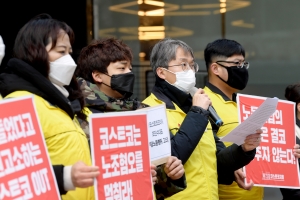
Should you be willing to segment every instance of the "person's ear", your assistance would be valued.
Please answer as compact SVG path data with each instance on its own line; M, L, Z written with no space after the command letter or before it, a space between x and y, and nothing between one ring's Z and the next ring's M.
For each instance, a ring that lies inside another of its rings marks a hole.
M164 68L159 67L156 69L156 73L158 77L162 79L166 79L166 70L162 69Z
M220 68L219 67L216 63L212 63L209 68L212 73L216 75L219 75L220 73Z
M103 74L97 71L93 71L92 74L93 79L95 83L102 83L103 81L101 77L102 74L103 76Z

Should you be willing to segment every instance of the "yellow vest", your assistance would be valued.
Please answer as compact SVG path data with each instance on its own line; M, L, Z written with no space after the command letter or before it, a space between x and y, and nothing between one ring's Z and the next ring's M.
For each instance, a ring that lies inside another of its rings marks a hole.
M226 135L238 125L238 115L237 106L236 102L232 101L225 101L222 96L218 94L213 92L207 87L205 87L204 90L211 100L213 106L222 120L223 120L223 125L219 129L217 133L217 137L222 137ZM219 199L222 200L262 200L264 193L263 187L253 187L250 191L242 189L238 186L236 182L234 182L230 185L225 185L219 184ZM233 143L225 142L224 143L227 147Z
M184 165L185 172L187 184L187 188L180 192L166 199L169 200L218 200L217 166L216 165L216 146L210 124L208 124L206 132L203 135L200 141L188 160ZM174 128L179 128L184 119L187 115L174 103L176 110L167 109L167 116L169 129L170 129L174 135L176 132ZM157 98L152 94L144 100L143 103L153 106L164 103Z
M61 164L65 166L72 165L78 161L82 161L88 165L91 165L91 160L89 148L86 136L82 130L79 125L75 120L73 121L66 112L59 108L50 104L49 102L38 96L34 95L34 102L46 144L52 165ZM88 188L76 188L76 190L67 192L67 194L62 196L62 200L94 200L94 190L92 186ZM33 95L32 93L25 91L17 91L12 93L5 97L6 98L18 97L30 95Z

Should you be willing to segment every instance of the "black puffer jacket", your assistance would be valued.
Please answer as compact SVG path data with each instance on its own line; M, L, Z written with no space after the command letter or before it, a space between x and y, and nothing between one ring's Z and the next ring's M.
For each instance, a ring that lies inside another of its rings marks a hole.
M161 79L157 78L155 85L152 92L158 99L166 103L166 107L169 109L175 108L172 102L176 103L183 111L187 114L183 122L175 135L172 135L171 140L172 150L172 154L182 161L183 165L187 161L194 150L198 144L207 126L208 122L208 114L204 112L200 114L190 111L192 104L192 98L190 94L187 94L172 86L165 81ZM250 163L254 158L256 153L256 149L248 152L244 152L240 146L234 144L227 148L221 140L215 135L214 136L216 145L216 149L218 181L219 184L223 184L230 185L235 179L234 175L234 171Z

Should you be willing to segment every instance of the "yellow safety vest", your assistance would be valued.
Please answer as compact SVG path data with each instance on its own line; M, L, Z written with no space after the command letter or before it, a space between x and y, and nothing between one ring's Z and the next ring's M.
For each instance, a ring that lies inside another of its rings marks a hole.
M200 141L188 160L184 165L185 172L187 184L187 188L180 192L175 194L166 200L214 200L220 199L218 197L217 168L216 163L216 146L210 124L208 124L206 132L203 135ZM187 115L174 103L176 110L167 109L167 113L168 125L173 134L176 133L175 129L179 128L184 119ZM152 107L153 106L163 104L163 102L156 98L155 94L152 94L142 102Z

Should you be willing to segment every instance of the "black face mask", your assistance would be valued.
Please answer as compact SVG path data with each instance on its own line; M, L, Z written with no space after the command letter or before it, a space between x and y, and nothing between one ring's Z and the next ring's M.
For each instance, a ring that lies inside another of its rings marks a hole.
M111 77L111 81L110 86L113 90L115 90L121 94L122 94L124 99L126 99L130 97L133 93L134 82L135 78L134 74L131 72L129 72L129 73L113 75L111 76L107 74L106 75Z
M226 69L228 73L228 80L226 81L222 79L222 78L218 76L220 79L226 83L231 87L239 90L243 90L246 86L248 81L249 74L248 73L248 69L244 68L239 68L235 66L230 67L226 67L219 65L222 67L226 68Z

